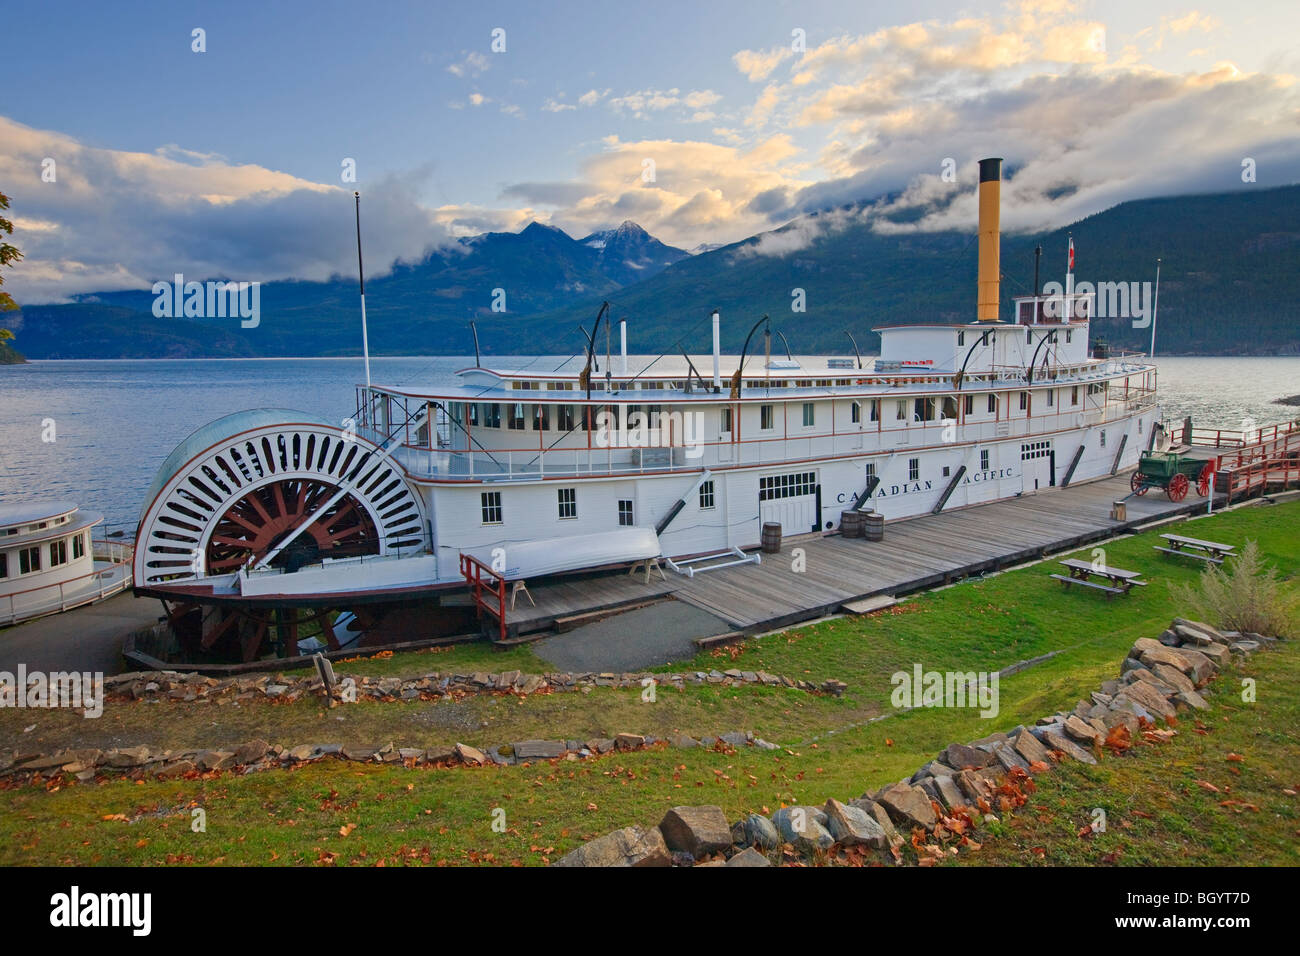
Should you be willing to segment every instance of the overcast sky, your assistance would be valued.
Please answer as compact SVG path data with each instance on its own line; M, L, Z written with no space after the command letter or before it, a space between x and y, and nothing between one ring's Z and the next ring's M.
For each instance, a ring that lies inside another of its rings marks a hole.
M602 2L541 3L178 3L9 5L1 39L7 92L0 110L0 191L10 195L15 242L26 254L4 285L23 303L47 302L90 291L147 287L156 278L318 279L355 269L351 190L361 190L368 271L378 274L399 258L414 259L458 236L546 221L578 237L632 219L666 242L683 247L734 241L778 226L808 210L888 196L890 209L915 208L913 229L974 229L974 161L989 154L1007 158L1002 221L1008 230L1057 226L1131 198L1300 182L1299 5L1291 2L1162 2L1038 0L1000 4L824 2ZM812 238L802 229L765 242L761 251L779 255ZM356 183L343 181L345 160L355 160ZM1254 160L1255 183L1241 181L1246 159ZM948 158L956 165L955 183L942 176Z

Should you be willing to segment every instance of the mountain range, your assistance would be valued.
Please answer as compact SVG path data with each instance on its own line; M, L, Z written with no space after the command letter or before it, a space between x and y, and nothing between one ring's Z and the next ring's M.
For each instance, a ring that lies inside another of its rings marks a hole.
M975 233L882 230L866 204L805 215L773 231L692 254L660 242L632 222L576 239L561 230L534 222L518 233L488 233L463 240L366 282L369 338L373 355L472 353L469 319L476 319L483 354L573 354L585 344L577 325L589 327L602 301L611 301L613 319L627 318L632 352L708 351L708 314L717 307L723 314L724 349L737 352L754 321L768 313L795 353L849 352L848 329L865 353L879 345L872 326L972 319L977 261ZM1129 201L1052 232L1002 235L1002 317L1011 319L1011 296L1032 290L1035 246L1043 247L1040 282L1063 279L1067 240L1076 246L1076 282L1151 282L1161 258L1157 347L1161 354L1300 354L1300 186ZM325 282L283 281L262 284L258 327L244 330L236 319L155 318L151 290L100 293L65 305L35 305L0 317L17 335L14 345L31 358L91 358L357 355L361 349L356 278L337 277ZM1118 346L1146 349L1151 332L1126 318L1097 318L1094 334Z

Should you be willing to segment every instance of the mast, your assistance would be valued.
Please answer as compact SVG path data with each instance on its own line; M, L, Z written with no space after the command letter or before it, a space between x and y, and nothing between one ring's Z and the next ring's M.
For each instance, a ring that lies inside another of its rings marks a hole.
M1151 339L1149 358L1154 358L1155 352L1155 347L1156 325L1158 313L1158 300L1159 282L1161 259L1158 258L1155 284L1154 297L1152 308Z
M366 316L364 286L364 273L363 269L359 212L359 192L354 192L356 207L356 226L360 298L363 338L363 351L367 389L371 384L371 379L368 346L368 336Z

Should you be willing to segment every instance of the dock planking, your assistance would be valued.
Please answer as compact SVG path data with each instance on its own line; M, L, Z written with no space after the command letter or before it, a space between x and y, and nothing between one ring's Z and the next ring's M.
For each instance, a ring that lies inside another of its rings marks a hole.
M672 596L715 614L739 629L753 632L784 626L835 612L842 605L883 594L902 594L942 584L975 573L1000 569L1121 533L1150 522L1204 509L1205 499L1170 502L1162 495L1129 497L1129 475L1124 475L935 515L926 515L887 523L884 542L815 535L786 538L780 555L764 555L761 565L740 565L686 579ZM1109 519L1112 502L1128 497L1128 521L1118 522ZM805 570L796 573L792 568L794 548L804 549Z

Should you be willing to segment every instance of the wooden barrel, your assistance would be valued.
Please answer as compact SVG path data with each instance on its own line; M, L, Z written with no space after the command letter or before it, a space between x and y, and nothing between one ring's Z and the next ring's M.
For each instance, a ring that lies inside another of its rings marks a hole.
M862 536L865 516L862 512L855 510L846 510L841 512L840 529L842 537L856 538Z
M879 541L883 540L884 530L884 519L883 514L876 512L871 512L863 515L864 524L863 529L864 537L870 541Z
M762 525L761 536L761 548L764 553L774 554L780 552L782 533L782 525L777 522L767 522Z

